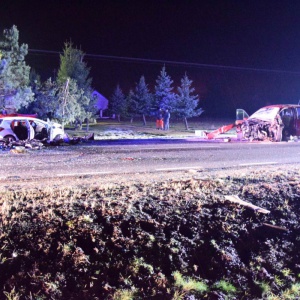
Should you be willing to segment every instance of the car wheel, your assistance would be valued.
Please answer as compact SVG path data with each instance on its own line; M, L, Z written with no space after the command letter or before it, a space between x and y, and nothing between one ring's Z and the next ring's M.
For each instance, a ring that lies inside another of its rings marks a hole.
M8 135L4 137L3 140L4 140L9 143L16 141L15 137L11 135Z
M63 138L64 137L60 134L57 134L53 140L56 141L62 140Z

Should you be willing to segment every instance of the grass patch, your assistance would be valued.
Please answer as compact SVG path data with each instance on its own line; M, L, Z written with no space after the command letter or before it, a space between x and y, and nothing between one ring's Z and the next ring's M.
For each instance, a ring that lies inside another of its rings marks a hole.
M117 290L114 295L113 298L113 300L133 300L134 298L134 292L130 290Z
M195 134L195 130L205 130L209 131L214 130L224 125L230 124L234 122L234 119L221 119L205 118L200 116L188 120L189 128L187 131L182 120L172 119L170 123L170 128L168 131L156 130L155 119L152 117L147 119L147 124L143 125L142 119L137 118L132 122L126 120L119 122L115 120L111 119L98 119L97 123L89 124L89 131L95 133L95 135L101 135L108 131L116 130L123 131L132 131L136 133L141 133L147 135L168 136L175 137L188 136L192 136ZM75 130L70 126L65 128L65 130L69 135L84 136L86 133L86 124L83 124L82 130Z
M234 286L229 282L225 280L221 280L214 285L217 289L218 289L227 294L233 294L237 292L237 290L235 286Z
M175 282L175 286L180 288L181 289L186 292L193 291L199 292L202 293L207 291L208 289L207 285L204 283L203 282L194 280L188 277L186 278L184 278L180 272L177 271L173 273L173 275Z

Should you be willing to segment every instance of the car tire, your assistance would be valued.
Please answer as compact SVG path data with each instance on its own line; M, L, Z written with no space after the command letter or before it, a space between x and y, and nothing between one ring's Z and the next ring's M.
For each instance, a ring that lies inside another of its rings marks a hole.
M16 141L16 138L15 137L11 135L8 135L6 136L2 139L9 143L12 142Z
M64 140L63 139L63 135L59 134L55 136L53 140L54 141Z

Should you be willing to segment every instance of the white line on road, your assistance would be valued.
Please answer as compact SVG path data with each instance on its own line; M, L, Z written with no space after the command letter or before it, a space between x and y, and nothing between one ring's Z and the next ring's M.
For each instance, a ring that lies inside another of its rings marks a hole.
M170 146L172 147L161 148L157 147L153 148L155 147L140 148L140 150L166 150L170 149L183 150L197 150L206 149L210 149L221 148L218 146L209 146L193 147L174 147Z
M109 174L112 172L86 172L84 173L69 173L61 174L57 174L58 177L73 176L89 175L96 175L100 174L98 175L105 174Z
M260 162L253 162L255 163L251 163L239 164L239 166L247 166L262 165L277 164L279 163L277 162L264 162L258 163Z
M192 169L200 169L203 167L175 167L173 168L163 168L155 169L155 171L172 171L177 170Z

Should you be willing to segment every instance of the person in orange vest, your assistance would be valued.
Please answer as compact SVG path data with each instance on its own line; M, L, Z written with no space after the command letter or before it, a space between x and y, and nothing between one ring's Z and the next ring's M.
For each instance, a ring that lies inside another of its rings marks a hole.
M162 109L159 109L157 113L156 120L156 129L159 130L159 129L163 130L163 118Z

